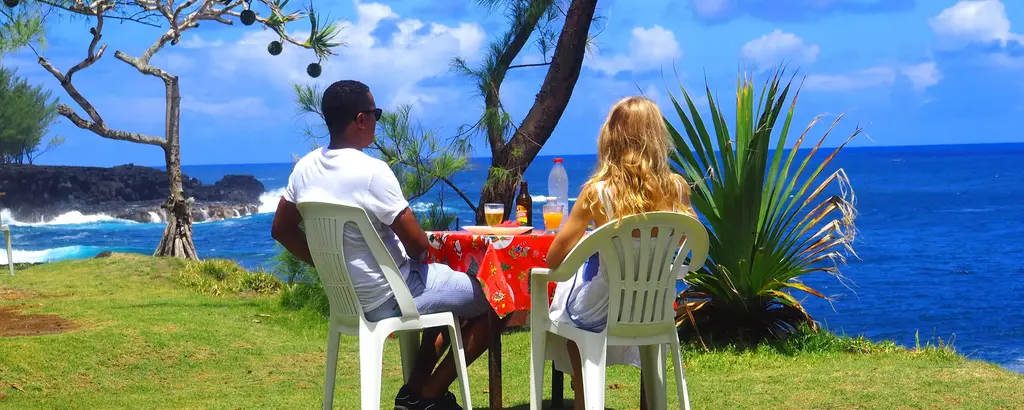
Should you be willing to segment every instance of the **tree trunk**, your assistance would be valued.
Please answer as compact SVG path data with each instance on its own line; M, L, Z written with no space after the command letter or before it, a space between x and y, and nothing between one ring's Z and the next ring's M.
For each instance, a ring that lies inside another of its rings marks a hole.
M173 76L165 80L166 92L166 109L165 130L166 134L165 159L169 185L169 196L163 207L167 211L168 221L162 238L153 256L161 256L182 258L192 260L199 260L192 237L192 225L191 202L184 197L181 168L179 135L180 113L180 93L177 76Z
M482 190L480 203L477 213L477 223L483 224L485 220L483 213L485 203L501 203L505 205L506 219L511 211L517 185L522 178L525 170L532 162L543 145L551 136L570 99L581 70L591 25L596 9L597 0L573 0L568 12L545 79L532 107L509 143L492 147L492 161L487 180Z

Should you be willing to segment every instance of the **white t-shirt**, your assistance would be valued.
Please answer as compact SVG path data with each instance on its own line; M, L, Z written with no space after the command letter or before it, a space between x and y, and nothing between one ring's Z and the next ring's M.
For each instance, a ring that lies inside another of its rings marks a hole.
M402 272L404 279L408 273L408 258L398 237L390 228L397 216L409 206L395 175L386 163L355 149L344 149L330 150L325 147L310 152L295 165L284 194L284 200L294 203L309 201L333 202L359 207L366 211L371 223ZM350 276L364 311L370 311L382 304L393 294L378 264L357 228L350 224L344 230L344 247Z

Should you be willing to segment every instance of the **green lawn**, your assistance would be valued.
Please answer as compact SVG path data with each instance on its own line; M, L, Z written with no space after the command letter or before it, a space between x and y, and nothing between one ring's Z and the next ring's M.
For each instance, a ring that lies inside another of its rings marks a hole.
M0 274L0 311L18 306L23 314L55 314L74 322L75 329L64 333L35 336L0 337L0 409L140 409L161 408L192 409L317 409L321 402L327 327L325 320L312 313L284 311L275 297L208 296L186 289L172 280L177 262L137 256L116 255L110 258L39 265L19 271L15 277ZM1024 409L1024 377L984 362L968 360L943 350L876 349L873 353L813 353L783 354L770 348L752 352L689 352L686 359L692 403L695 409ZM506 408L528 408L528 334L520 332L504 336L504 389ZM357 409L359 404L358 357L355 338L342 338L335 409ZM607 401L609 408L638 408L639 374L634 368L618 367L609 370ZM396 344L386 347L382 408L388 408L399 386L401 376ZM485 360L470 366L474 401L478 408L487 407ZM670 389L670 403L674 404L674 389Z

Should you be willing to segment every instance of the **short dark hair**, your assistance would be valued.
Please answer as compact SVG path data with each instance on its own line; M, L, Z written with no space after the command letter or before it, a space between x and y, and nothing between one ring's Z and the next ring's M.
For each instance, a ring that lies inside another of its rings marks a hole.
M321 104L321 110L328 128L332 133L343 132L348 125L355 120L358 113L372 108L369 93L369 87L361 82L353 80L341 80L333 83L323 93Z

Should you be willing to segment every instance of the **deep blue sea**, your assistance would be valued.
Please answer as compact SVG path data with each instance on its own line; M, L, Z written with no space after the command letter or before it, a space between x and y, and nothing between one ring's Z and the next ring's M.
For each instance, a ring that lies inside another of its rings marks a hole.
M952 340L958 350L970 356L995 362L1018 372L1024 372L1024 254L1024 174L1018 170L1024 161L1024 144L875 148L848 148L841 153L834 164L845 169L851 179L857 197L859 239L855 246L860 259L854 258L842 270L850 283L848 288L826 273L803 278L809 285L834 298L833 304L809 296L806 305L813 316L832 330L913 345L918 331L922 340ZM91 257L103 250L150 253L159 240L164 225L123 222L99 215L68 214L45 225L14 221L15 261L32 262ZM268 187L260 215L195 225L195 243L202 257L232 258L251 268L267 266L277 250L269 235L273 209L290 172L291 164L187 166L185 172L210 184L226 174L253 174ZM553 158L540 156L526 174L532 195L546 195L547 176ZM487 160L476 160L473 169L455 177L456 184L466 187L469 198L478 198L481 182L485 179ZM592 170L594 156L565 156L571 187L578 187ZM451 196L442 205L459 212L463 221L472 221L472 215L458 197ZM429 195L422 200L434 202L437 196Z

